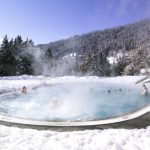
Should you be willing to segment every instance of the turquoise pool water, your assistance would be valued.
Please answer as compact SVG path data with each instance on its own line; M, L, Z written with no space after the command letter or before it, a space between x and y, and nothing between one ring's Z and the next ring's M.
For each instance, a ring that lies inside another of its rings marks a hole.
M141 91L135 86L129 86L109 84L93 83L76 83L58 84L45 87L41 87L28 91L27 94L16 93L10 94L3 96L1 93L0 98L0 114L7 116L10 116L18 118L29 119L33 120L56 121L78 121L99 120L106 119L116 117L130 113L140 109L150 104L150 95L146 96L140 95Z

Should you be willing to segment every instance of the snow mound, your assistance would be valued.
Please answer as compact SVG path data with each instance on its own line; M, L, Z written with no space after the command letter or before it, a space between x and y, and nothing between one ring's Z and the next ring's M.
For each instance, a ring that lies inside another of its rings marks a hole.
M22 129L14 127L8 127L1 125L0 126L0 149L3 150L57 150L92 150L145 150L149 150L150 146L150 127L149 127L145 129L135 129L131 130L121 129L117 129L95 130L74 131L68 132L62 132L46 130L42 130L40 131L32 129Z

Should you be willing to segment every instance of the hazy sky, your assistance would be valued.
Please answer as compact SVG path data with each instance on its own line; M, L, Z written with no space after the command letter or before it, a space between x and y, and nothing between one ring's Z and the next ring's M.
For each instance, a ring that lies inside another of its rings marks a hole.
M92 31L116 26L130 23L142 19L150 17L150 0L0 0L0 38L7 34L9 38L15 38L18 34L22 36L24 40L27 37L32 38L35 44L44 43L48 43L48 42L67 38L74 35L78 35Z

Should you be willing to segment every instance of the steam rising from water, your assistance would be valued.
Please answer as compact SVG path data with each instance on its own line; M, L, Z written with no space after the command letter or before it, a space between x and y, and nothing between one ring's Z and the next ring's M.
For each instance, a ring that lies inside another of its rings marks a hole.
M34 74L36 75L53 76L60 76L70 74L70 75L74 72L70 72L74 69L71 68L75 67L76 63L76 53L70 54L63 57L56 61L57 60L47 60L45 53L45 50L41 50L40 48L31 46L25 50L26 52L27 53L33 56L33 62L32 67L34 70Z
M41 74L44 75L48 74L49 73L50 75L50 69L49 69L47 64L46 63L45 64L43 60L45 60L44 52L46 51L42 51L40 48L31 46L30 48L29 46L26 50L26 52L33 56L33 63L32 65L34 66L32 66L34 70L34 74L37 75Z

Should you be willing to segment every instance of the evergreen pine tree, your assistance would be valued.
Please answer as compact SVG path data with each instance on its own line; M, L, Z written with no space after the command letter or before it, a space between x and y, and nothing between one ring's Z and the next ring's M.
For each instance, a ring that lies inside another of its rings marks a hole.
M15 59L13 51L13 38L9 43L7 36L7 34L4 38L4 39L1 46L0 57L0 75L3 76L11 76L15 75Z

